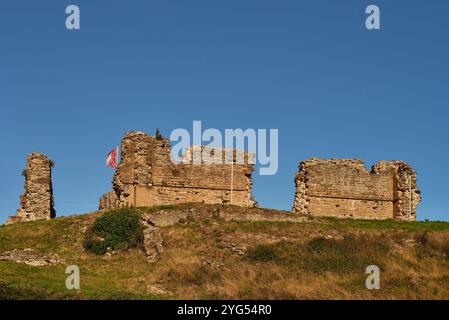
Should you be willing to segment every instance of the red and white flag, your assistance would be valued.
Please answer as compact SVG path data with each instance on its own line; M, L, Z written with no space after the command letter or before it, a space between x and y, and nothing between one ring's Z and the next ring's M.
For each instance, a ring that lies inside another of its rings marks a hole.
M110 152L109 153L106 160L106 166L111 168L115 168L117 167L118 159L118 146L115 148Z

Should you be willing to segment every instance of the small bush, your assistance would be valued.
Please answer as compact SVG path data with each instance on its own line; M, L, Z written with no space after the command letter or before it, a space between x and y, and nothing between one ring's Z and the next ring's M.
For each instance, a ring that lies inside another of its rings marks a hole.
M183 270L170 269L168 273L168 278L173 281L177 283L180 287L193 286L199 286L207 284L219 283L222 279L222 276L220 272L216 270L213 270L204 266L190 266L190 268Z
M254 261L267 262L276 260L278 256L277 253L277 247L272 245L258 245L253 248L249 249L246 254L246 256L249 260Z
M340 240L330 239L319 237L312 239L307 245L307 249L304 253L303 260L303 268L314 273L330 272L347 273L356 272L360 270L364 270L369 264L376 264L383 270L384 261L390 249L388 243L381 237L376 237L363 235L357 237L350 235Z
M163 138L163 137L159 129L160 128L157 128L156 133L155 135L157 140L162 140Z
M417 242L418 246L416 250L418 257L432 257L436 255L441 255L447 259L449 259L449 237L446 233L436 232L430 232L426 231L415 236L415 241Z
M134 247L141 247L143 244L143 229L140 222L140 217L133 209L127 208L121 208L123 209L112 210L97 218L93 225L86 233L84 244L84 248L88 251L100 255L105 254L109 248L112 250L127 250Z
M384 261L389 252L389 247L385 240L380 237L358 236L358 237L350 235L338 240L336 239L327 239L323 237L318 237L304 243L289 241L282 241L273 244L259 245L249 249L245 255L246 259L255 262L271 262L285 267L289 267L295 269L299 267L309 272L319 274L325 272L348 273L364 271L367 265L377 264L383 271Z

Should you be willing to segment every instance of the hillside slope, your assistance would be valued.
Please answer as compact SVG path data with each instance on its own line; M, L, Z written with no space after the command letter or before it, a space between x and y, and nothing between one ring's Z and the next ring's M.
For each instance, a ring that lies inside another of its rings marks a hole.
M112 299L132 298L142 299L356 299L449 299L449 222L399 222L300 218L287 221L288 213L265 209L251 209L216 205L186 204L172 207L138 209L141 213L161 216L177 213L185 217L174 224L160 227L163 250L157 262L150 263L143 251L137 249L100 256L85 251L82 246L86 230L102 212L59 218L49 221L23 223L0 227L0 255L12 250L29 248L40 254L51 255L56 254L63 262L57 265L34 266L8 261L0 261L0 299ZM365 286L365 267L376 264L381 270L381 290L367 290ZM81 272L81 289L75 292L65 289L67 265L78 265Z

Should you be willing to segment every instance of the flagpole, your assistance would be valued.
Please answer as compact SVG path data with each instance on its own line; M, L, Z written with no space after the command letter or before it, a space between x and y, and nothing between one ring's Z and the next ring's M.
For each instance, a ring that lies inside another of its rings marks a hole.
M234 155L232 151L231 168L231 205L233 205L233 186L234 180L233 176L234 166Z

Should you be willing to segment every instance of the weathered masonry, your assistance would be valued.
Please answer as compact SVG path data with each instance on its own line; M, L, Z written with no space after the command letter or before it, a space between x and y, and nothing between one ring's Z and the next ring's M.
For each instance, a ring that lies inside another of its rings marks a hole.
M381 161L373 166L371 172L367 170L362 160L344 159L335 159L325 160L314 158L300 163L298 172L295 179L296 190L293 208L293 212L318 216L329 216L374 219L416 220L416 209L421 199L420 191L417 186L416 173L409 165L401 161Z
M26 221L47 220L55 217L52 183L52 175L53 161L43 154L39 153L31 153L27 159L27 166L23 173L25 180L25 192L20 197L20 207L17 211L16 215L9 217L6 223L7 224Z
M171 145L168 139L151 136L143 132L128 132L121 141L121 159L113 179L113 191L101 196L99 208L104 209L125 206L132 206L136 207L193 202L231 204L247 207L255 206L256 202L252 195L252 179L253 165L248 161L248 154L245 153L245 161L243 165L236 163L236 151L232 151L234 164L217 164L204 162L194 163L193 156L184 158L189 160L178 164L171 162ZM212 152L220 152L224 155L223 149L216 149Z

